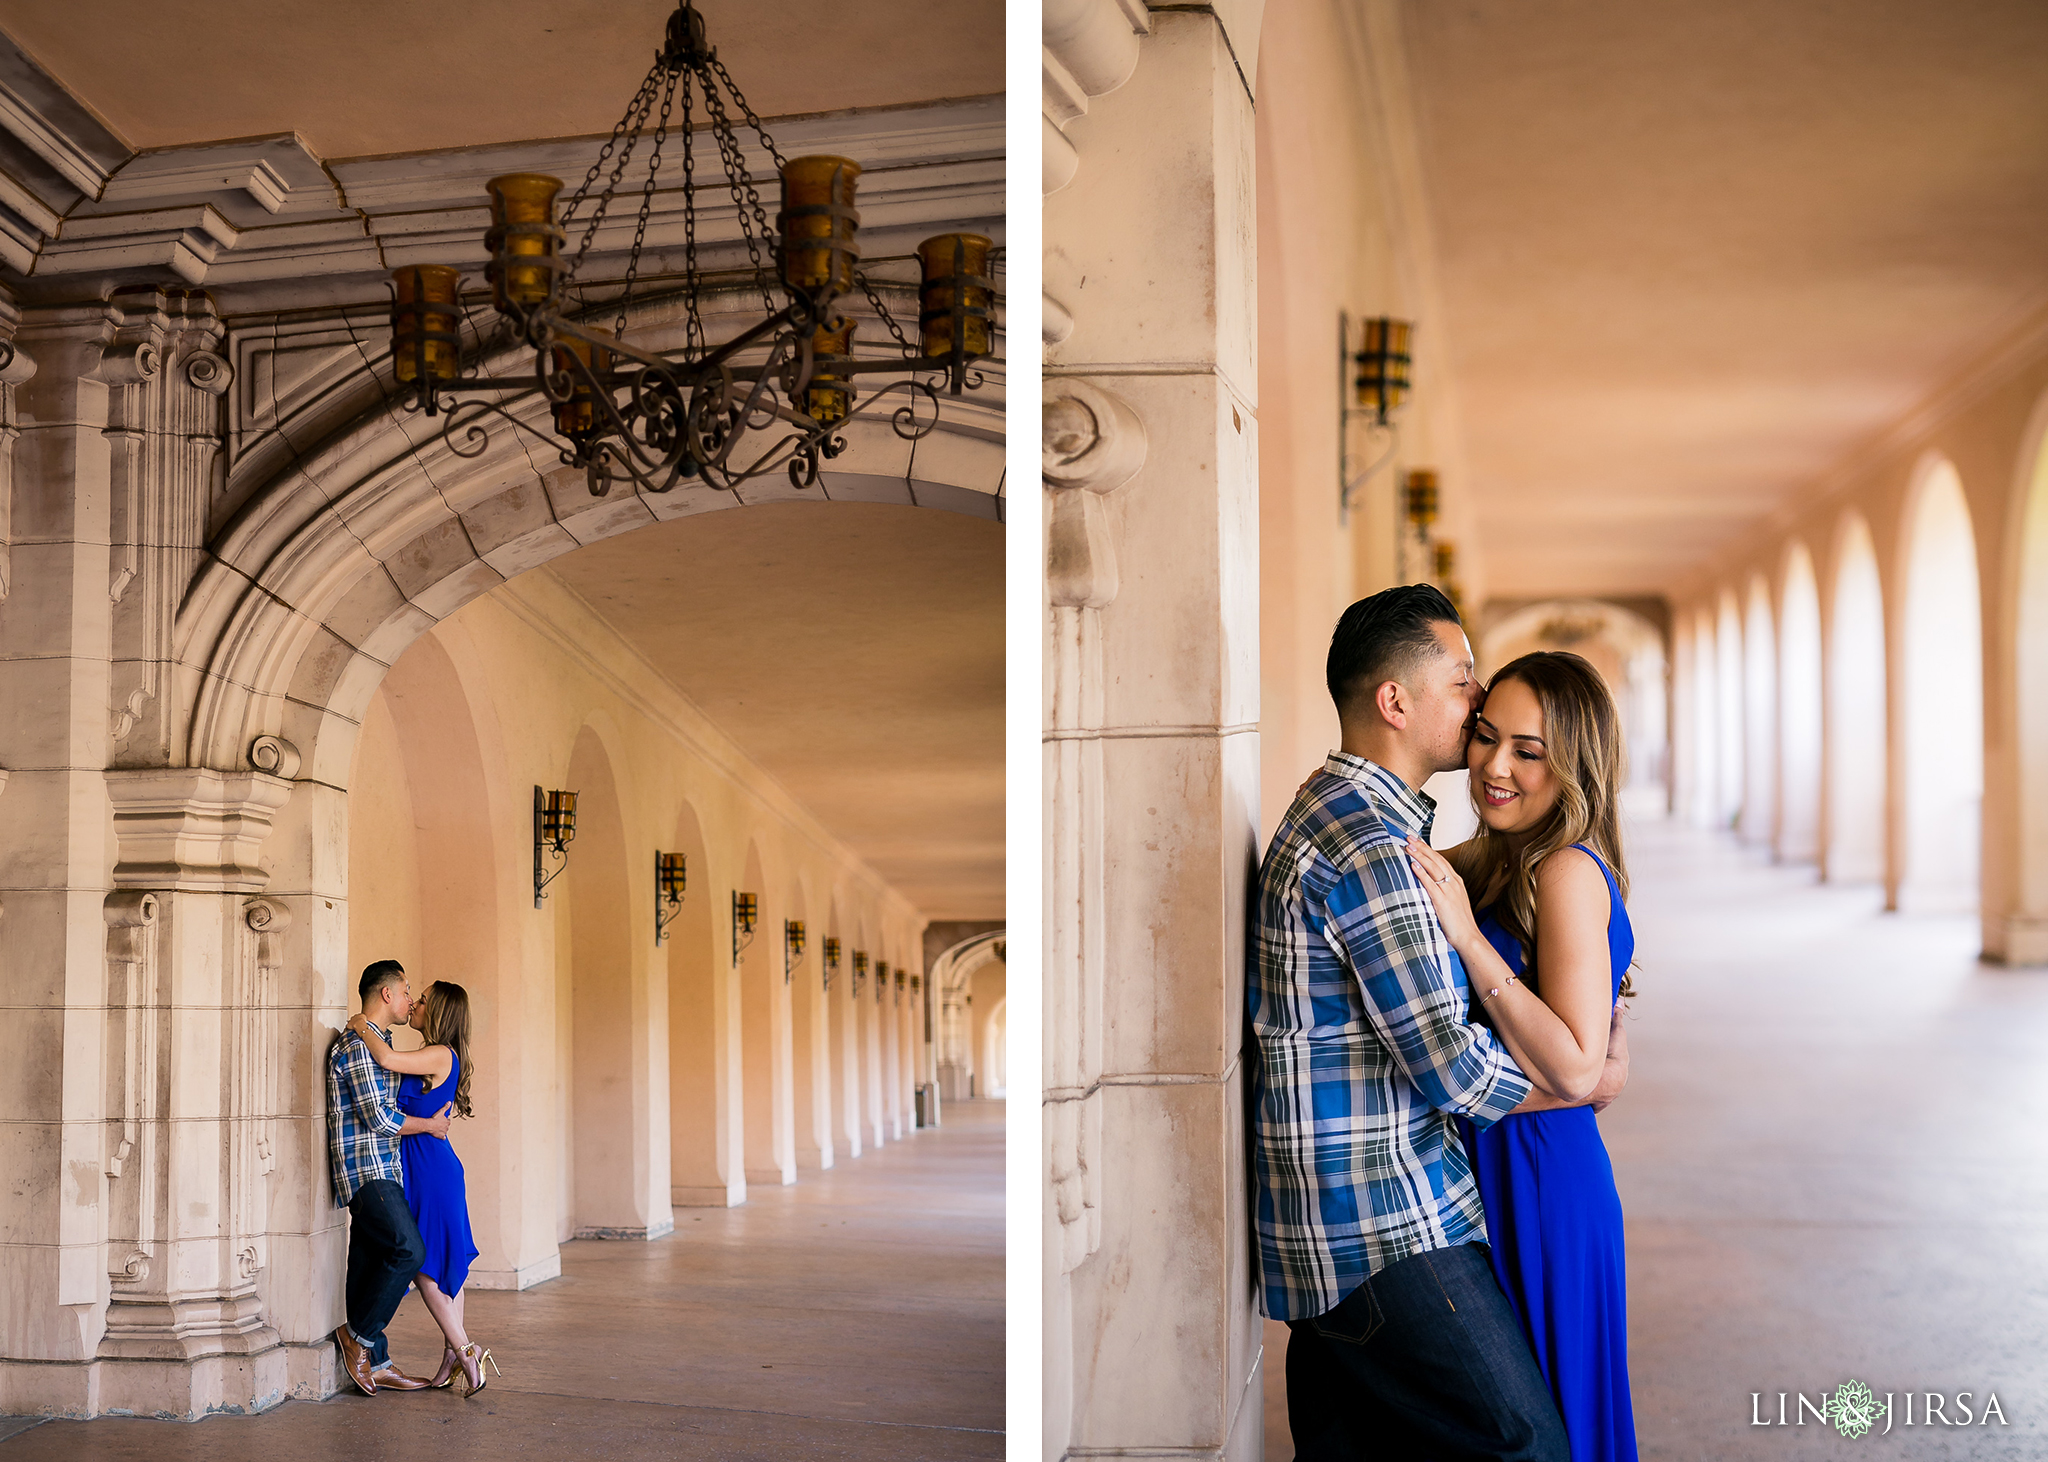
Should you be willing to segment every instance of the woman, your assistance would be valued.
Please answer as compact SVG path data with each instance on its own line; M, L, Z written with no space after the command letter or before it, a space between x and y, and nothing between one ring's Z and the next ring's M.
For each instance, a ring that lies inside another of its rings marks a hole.
M1615 705L1596 669L1577 654L1543 651L1516 659L1494 675L1466 755L1472 794L1482 826L1477 836L1442 855L1411 839L1409 853L1470 980L1475 1007L1526 1073L1563 1099L1583 1101L1595 1089L1606 1057L1611 1011L1633 989L1627 975L1634 948L1617 819L1624 756ZM1484 1205L1496 1277L1516 1310L1564 1420L1574 1462L1634 1462L1637 1456L1627 1366L1623 1215L1593 1108L1582 1105L1508 1116L1482 1132L1461 1123Z
M424 1243L425 1259L414 1283L445 1338L444 1358L430 1385L448 1387L458 1366L464 1375L464 1395L471 1398L485 1387L484 1362L496 1367L489 1351L470 1341L464 1331L462 1286L476 1254L469 1220L463 1167L450 1142L422 1133L401 1138L404 1193ZM419 1051L399 1052L382 1040L361 1014L351 1018L349 1026L363 1036L377 1064L402 1076L397 1103L407 1115L432 1116L452 1102L457 1116L471 1117L470 1015L466 991L461 985L443 981L431 985L416 1004L410 1021L426 1043Z

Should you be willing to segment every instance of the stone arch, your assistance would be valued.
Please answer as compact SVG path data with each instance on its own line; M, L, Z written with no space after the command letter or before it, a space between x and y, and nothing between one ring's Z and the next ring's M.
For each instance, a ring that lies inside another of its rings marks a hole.
M1974 525L1959 475L1948 459L1930 454L1918 465L1901 515L1900 683L1893 698L1902 740L1895 757L1902 792L1896 903L1902 909L1953 910L1977 907L1980 868L1984 749L1983 626Z
M2018 779L2012 814L2018 823L2008 844L2014 855L2007 910L1997 910L1996 928L1987 908L1986 950L2013 964L2048 964L2048 393L2037 405L2022 442L2013 497L2008 575L2014 686L2012 735Z
M1814 862L1819 856L1821 827L1824 684L1820 598L1812 557L1802 540L1793 539L1785 549L1778 617L1777 689L1779 754L1779 817L1776 847L1778 858L1790 862Z
M1734 590L1725 586L1717 596L1715 636L1716 652L1715 684L1717 781L1712 821L1714 826L1726 829L1739 825L1746 785L1746 725L1744 691L1745 670L1741 607Z
M985 1018L982 1045L982 1069L987 1072L987 1086L979 1095L992 1098L1001 1098L1006 1092L1007 1063L1006 998L998 998Z
M1761 572L1750 577L1744 609L1743 646L1743 745L1744 774L1740 831L1745 842L1774 846L1777 832L1778 776L1777 635L1769 586Z
M1823 876L1830 882L1877 882L1887 877L1888 741L1885 601L1870 527L1861 514L1851 509L1843 514L1835 532L1824 638L1827 700L1825 722L1826 755L1823 770Z
M649 1238L671 1230L667 1132L655 1150L651 1004L646 952L652 941L652 909L631 894L645 884L630 875L638 842L626 810L635 805L631 788L620 786L618 768L625 765L615 728L596 716L582 726L575 738L565 773L568 789L578 793L576 828L566 867L552 887L566 1112L564 1153L566 1226L573 1237Z
M758 840L750 839L742 865L741 889L757 895L759 914L755 935L736 960L743 1050L744 1165L748 1182L776 1186L795 1182L795 1169L790 1070L792 1054L781 955L783 900L761 853Z
M688 1206L732 1206L746 1201L736 1080L740 1065L736 992L728 952L719 949L718 891L724 882L709 856L699 814L688 800L678 810L670 840L660 850L684 855L687 887L682 903L665 928L668 991L671 1201Z
M615 483L605 498L592 498L580 469L562 467L547 446L502 422L460 454L431 421L399 411L388 399L389 383L363 375L351 377L241 453L228 488L236 509L209 536L206 559L177 614L173 646L192 683L191 724L179 739L182 764L241 770L254 737L278 734L299 749L310 777L342 787L357 721L377 680L420 633L497 584L581 546L661 521L771 502L884 501L1001 520L1001 403L949 400L938 431L920 443L912 479L908 449L882 419L860 417L847 431L848 449L810 490L773 476L732 493L692 484L658 495ZM680 344L679 327L649 306L635 311L627 334L655 351ZM546 431L545 403L536 393L509 403L513 416ZM482 364L485 375L528 369L523 352L509 351Z
M989 963L999 961L1007 940L1005 931L991 931L966 938L939 954L930 974L936 1021L934 1040L941 1100L948 1101L965 1100L972 1089L972 1079L978 1064L972 1025L973 1010L967 998L973 991L975 974Z

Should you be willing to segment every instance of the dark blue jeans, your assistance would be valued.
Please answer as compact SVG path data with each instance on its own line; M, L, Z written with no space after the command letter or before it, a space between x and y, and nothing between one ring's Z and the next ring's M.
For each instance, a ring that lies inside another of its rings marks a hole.
M361 1185L349 1203L351 1222L347 1256L345 1301L348 1329L369 1349L374 1366L388 1364L388 1347L384 1331L425 1259L425 1249L399 1182L381 1178Z
M1369 1458L1419 1462L1569 1462L1569 1446L1559 1414L1509 1303L1495 1280L1486 1244L1469 1243L1410 1256L1377 1273L1325 1315L1289 1323L1286 1375L1289 1418L1298 1462L1335 1462Z

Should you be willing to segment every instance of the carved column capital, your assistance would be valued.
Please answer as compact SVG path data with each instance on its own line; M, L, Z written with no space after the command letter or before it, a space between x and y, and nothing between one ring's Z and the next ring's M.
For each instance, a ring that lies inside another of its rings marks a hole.
M116 886L127 890L142 887L198 892L259 893L268 881L257 857L277 811L291 799L293 783L261 772L225 773L201 767L108 772L107 788L114 807L119 856L114 875Z
M1042 472L1053 498L1047 526L1047 574L1050 599L1055 607L1101 609L1113 601L1120 587L1114 544L1102 497L1133 477L1145 460L1148 443L1143 421L1122 398L1075 378L1054 378L1046 381L1043 408Z

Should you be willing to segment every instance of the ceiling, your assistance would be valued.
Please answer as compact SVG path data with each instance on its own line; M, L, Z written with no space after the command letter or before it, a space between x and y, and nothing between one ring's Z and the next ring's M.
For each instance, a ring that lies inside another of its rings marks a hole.
M1403 14L1454 379L1493 595L1657 593L1701 567L2048 304L2048 7L2037 0L1865 0L1858 4L1741 0L1650 7L1624 0L1407 0Z
M543 569L571 588L839 838L931 919L999 920L1004 917L1004 673L1002 524L941 511L879 504L787 502L702 514L641 529L571 552Z
M46 0L0 0L0 27L134 149L297 131L315 153L330 159L611 132L651 64L675 0L358 0L207 0L201 20L190 6L143 0L56 4ZM710 41L758 114L768 117L989 95L1003 90L1003 0L699 0Z

